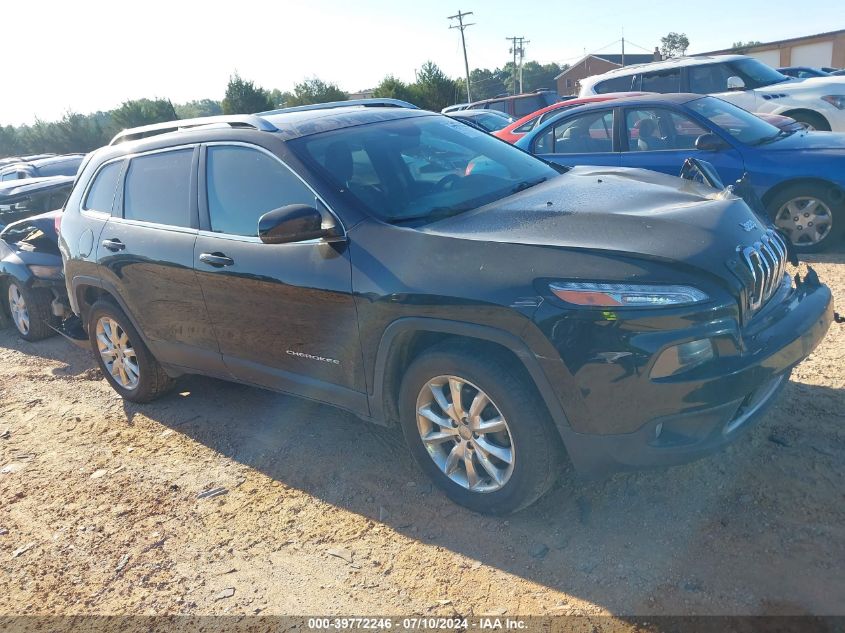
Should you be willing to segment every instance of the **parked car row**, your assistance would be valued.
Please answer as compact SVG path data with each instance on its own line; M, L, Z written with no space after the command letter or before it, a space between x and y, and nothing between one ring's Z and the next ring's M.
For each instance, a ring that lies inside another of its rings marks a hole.
M581 97L612 92L631 91L666 93L690 93L716 95L749 111L785 115L818 130L845 132L845 77L831 76L797 79L787 76L751 57L740 55L720 55L675 58L660 62L627 66L581 80Z
M787 381L791 369L817 347L832 320L832 296L814 273L792 278L785 269L792 248L777 231L729 190L712 189L711 168L694 160L687 163L688 179L622 166L571 167L543 160L450 117L376 100L157 124L126 131L85 160L62 213L26 219L5 228L3 262L16 260L33 274L52 263L25 260L33 242L58 235L68 310L60 330L92 351L109 384L125 399L142 403L165 395L182 373L202 374L268 388L339 406L371 422L399 425L419 466L455 501L482 512L508 513L526 506L548 491L567 457L579 471L593 473L688 461L731 442L760 418ZM54 289L40 278L31 284L7 283L8 307L20 332L51 325L64 306L54 295L47 314L43 305ZM574 107L562 118L611 107L585 135L561 135L560 143L654 142L644 123L622 137L627 105L611 101ZM521 140L531 144L557 118L541 123Z
M53 176L74 176L82 162L84 154L69 154L67 155L45 155L30 157L25 160L14 160L0 165L0 182L5 181Z

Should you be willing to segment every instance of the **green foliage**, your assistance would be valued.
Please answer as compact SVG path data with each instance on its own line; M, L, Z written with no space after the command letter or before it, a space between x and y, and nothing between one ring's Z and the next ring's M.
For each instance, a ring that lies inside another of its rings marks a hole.
M735 53L741 54L745 52L749 48L762 44L762 41L753 40L745 42L740 41L734 42L731 48Z
M664 58L673 57L680 55L684 55L689 46L689 41L686 35L682 33L671 32L662 38L661 39L661 52Z
M287 91L283 92L278 89L274 89L269 92L270 100L273 104L273 108L281 108L286 106L293 96L291 92Z
M471 96L473 100L481 100L491 98L509 92L505 82L508 77L505 71L497 68L493 70L476 68L470 72Z
M556 90L555 78L562 70L567 69L568 65L561 66L554 62L542 65L535 61L531 61L523 63L523 92L532 92L539 89L545 89ZM519 70L512 62L508 62L501 71L505 77L506 92L511 93L518 92L519 86Z
M292 96L284 103L288 107L347 100L349 96L344 92L335 84L331 83L327 83L317 78L311 78L295 85Z
M447 77L433 61L426 61L416 73L416 82L410 86L413 97L412 102L424 109L438 111L455 102L457 86L455 80Z
M220 101L209 99L204 99L200 100L196 100L181 104L173 105L178 119L185 119L209 116L214 116L223 114L222 105Z
M407 101L413 103L416 96L411 86L391 75L387 75L376 87L373 93L373 97L384 98L392 98Z
M248 114L275 109L268 92L259 87L255 86L254 82L244 80L236 72L229 80L222 104L222 110L224 114Z
M111 118L115 132L129 128L161 122L170 121L177 119L176 111L169 99L140 99L126 101L118 108L111 112Z

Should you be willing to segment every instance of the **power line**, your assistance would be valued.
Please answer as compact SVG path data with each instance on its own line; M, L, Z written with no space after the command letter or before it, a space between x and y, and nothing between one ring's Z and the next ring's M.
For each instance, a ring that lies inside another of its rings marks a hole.
M463 14L459 8L458 14L452 16L448 16L448 19L452 20L457 18L458 22L458 25L452 25L448 28L458 28L460 29L465 65L467 101L468 103L472 101L470 90L470 75L468 63L464 31L467 27L474 25L475 23L464 24L463 19L465 17L473 14L473 12L464 12Z

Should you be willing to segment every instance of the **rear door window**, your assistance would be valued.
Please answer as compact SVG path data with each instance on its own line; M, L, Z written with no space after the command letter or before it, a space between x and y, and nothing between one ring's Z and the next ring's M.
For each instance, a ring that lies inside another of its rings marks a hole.
M546 106L547 104L541 95L532 95L532 96L516 99L514 101L514 116L520 118Z
M119 177L122 165L122 161L117 161L106 165L102 167L95 177L93 182L87 194L83 205L83 209L88 210L93 210L111 214Z
M628 75L614 78L597 83L594 87L595 92L599 94L604 94L614 92L626 92L632 90L632 85L633 75Z
M503 112L508 113L507 101L502 100L498 101L489 102L481 107L487 109L497 110Z
M646 92L667 93L675 93L680 92L680 78L681 74L679 68L651 72L647 72L642 74L641 90Z
M261 151L241 146L209 146L207 152L206 169L209 218L212 232L244 236L257 236L258 221L261 216L272 210L292 204L303 204L314 206L316 202L315 195L292 171L278 160Z
M124 190L124 218L128 219L167 225L191 227L189 191L190 192L193 149L182 149L138 156L131 159L127 173Z
M600 112L590 112L558 123L539 136L535 142L534 150L536 154L561 154L604 153L613 151L613 111L602 111Z

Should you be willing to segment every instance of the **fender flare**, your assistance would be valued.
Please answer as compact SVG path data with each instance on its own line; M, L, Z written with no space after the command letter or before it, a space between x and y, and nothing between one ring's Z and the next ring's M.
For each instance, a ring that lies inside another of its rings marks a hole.
M563 435L570 430L569 421L551 384L537 359L523 339L508 332L489 326L445 319L421 317L404 317L391 322L381 336L374 366L372 393L369 394L371 415L376 420L388 422L384 405L387 364L393 352L394 342L400 335L413 332L430 332L461 336L498 344L512 352L522 364L541 396L556 426Z
M71 304L74 312L82 318L81 309L79 303L79 291L82 286L89 286L98 288L105 291L110 295L130 321L147 347L151 347L150 342L137 321L114 286L98 277L85 275L81 275L73 278L71 282L72 292ZM87 323L82 322L86 327L87 332Z

